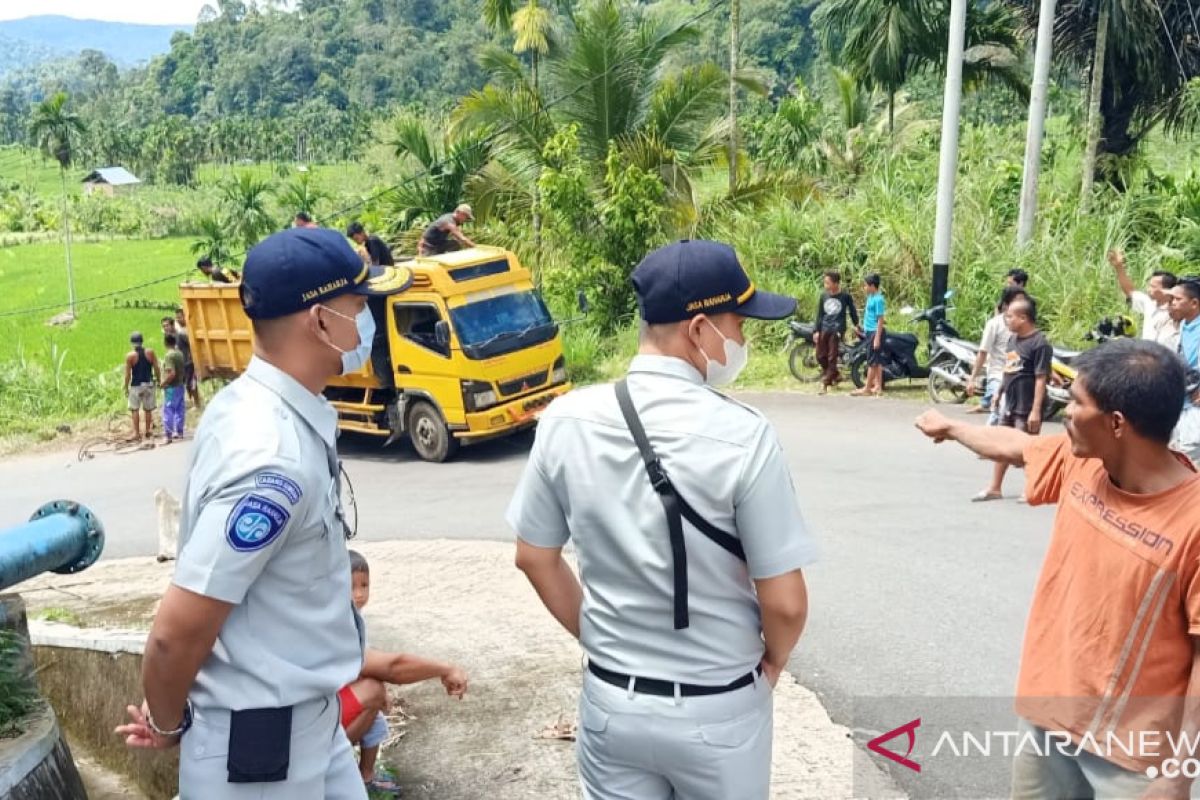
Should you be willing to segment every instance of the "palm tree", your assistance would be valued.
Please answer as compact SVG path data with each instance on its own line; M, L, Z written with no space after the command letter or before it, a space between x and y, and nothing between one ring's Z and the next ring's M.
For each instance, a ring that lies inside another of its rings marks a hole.
M255 178L251 172L241 172L234 178L222 184L221 193L230 228L235 234L238 242L247 250L257 243L261 237L272 230L274 224L267 208L267 198L271 185L268 181Z
M87 130L81 117L67 108L69 97L66 92L60 91L36 106L30 125L30 133L45 157L54 159L59 163L62 192L62 209L70 310L71 317L75 315L75 293L71 252L71 237L66 179L66 170L73 163L79 137Z
M276 195L276 200L289 216L303 211L316 219L317 215L316 211L317 206L330 198L329 193L315 185L312 180L312 173L304 172L289 182L283 185Z
M1100 30L1106 35L1103 69L1092 69L1101 79L1100 102L1099 170L1104 173L1104 156L1121 157L1132 155L1148 133L1161 124L1168 133L1178 135L1195 131L1200 121L1191 112L1189 83L1200 75L1200 29L1193 0L1060 0L1057 6L1054 33L1055 58L1061 63L1080 70L1095 66ZM1012 0L1024 13L1028 25L1036 24L1039 3L1034 0ZM1120 184L1119 171L1112 170L1105 175L1111 183ZM1102 28L1097 23L1102 10L1108 11L1108 24Z
M894 132L896 96L910 78L923 71L944 66L949 14L948 0L825 0L813 15L813 24L832 59L846 68L868 88L879 88L887 95L889 132ZM966 43L970 49L964 63L964 81L971 85L989 77L997 79L1021 93L1026 92L1016 56L1020 49L1016 25L1008 11L996 3L968 0Z
M194 255L210 257L215 265L220 266L227 263L232 257L232 242L229 235L230 225L227 220L215 214L206 216L198 220L197 227L200 238L190 246L190 250Z
M485 62L492 75L492 84L464 99L455 113L456 125L465 128L477 127L502 132L500 155L521 165L544 163L542 150L556 128L575 125L579 133L579 147L599 187L610 147L613 142L626 160L661 177L674 206L695 202L690 176L696 168L715 162L729 138L726 111L728 75L712 62L677 67L680 48L698 40L698 28L612 0L593 0L574 17L561 47L552 49L545 61L541 86L536 87L517 59L493 53ZM739 78L740 84L762 92L755 82Z
M393 230L398 233L406 232L414 223L431 219L454 207L462 200L469 180L484 169L491 157L490 146L483 131L451 129L438 138L432 134L422 119L410 114L401 114L393 123L393 136L389 142L398 158L412 163L418 171L389 194L386 202L394 222Z
M540 96L540 60L550 52L553 21L550 12L536 0L528 0L524 6L516 8L513 0L484 0L484 21L495 30L511 29L515 37L513 52L519 55L529 53L532 91L535 96ZM533 193L531 208L534 245L534 274L539 276L542 246L541 196L538 181L541 171L534 160Z

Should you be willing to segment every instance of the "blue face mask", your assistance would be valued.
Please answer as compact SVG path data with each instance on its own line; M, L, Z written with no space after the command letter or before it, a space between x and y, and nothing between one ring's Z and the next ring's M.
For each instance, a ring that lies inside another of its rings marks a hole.
M376 325L372 312L365 306L354 319L358 333L359 341L356 347L345 352L331 343L329 345L339 352L341 356L342 368L341 374L345 375L360 371L368 363L372 349L373 341L376 331ZM321 307L335 315L347 320L352 319L327 306Z

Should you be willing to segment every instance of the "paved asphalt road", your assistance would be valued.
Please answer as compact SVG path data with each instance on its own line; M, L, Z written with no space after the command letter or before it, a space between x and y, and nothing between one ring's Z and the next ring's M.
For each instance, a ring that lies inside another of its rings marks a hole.
M863 707L863 696L1003 696L1013 689L1025 616L1051 523L1052 509L1032 509L1013 501L972 505L967 499L983 486L990 467L955 445L929 445L911 426L922 406L907 401L773 394L744 397L764 410L777 426L790 459L806 517L822 541L822 561L810 571L811 621L792 668L803 684L816 691L836 721L861 730L885 731L909 721L907 704L885 702ZM501 516L521 470L529 440L521 437L464 450L453 464L435 465L420 462L406 444L384 451L371 439L347 440L342 450L360 505L360 536L365 539L440 538L512 539ZM73 454L39 455L0 462L0 528L19 522L44 501L62 496L90 505L108 529L107 558L154 554L156 541L153 491L161 485L178 494L183 484L187 444L124 456L104 456L79 464ZM896 777L912 794L928 796L937 779L896 768ZM1007 490L1019 496L1021 473L1010 475ZM948 780L969 779L966 766L945 773Z

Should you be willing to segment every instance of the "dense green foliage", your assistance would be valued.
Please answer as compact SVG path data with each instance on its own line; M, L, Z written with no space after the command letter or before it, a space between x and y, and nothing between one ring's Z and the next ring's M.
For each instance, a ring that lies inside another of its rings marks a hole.
M293 13L226 0L145 69L120 72L97 53L86 53L66 72L15 81L0 91L0 138L41 145L52 158L35 170L25 150L0 148L0 230L40 244L11 248L44 268L20 274L42 293L14 292L0 299L0 313L39 309L0 320L20 349L0 355L19 365L0 380L0 407L25 397L5 426L90 415L122 350L129 310L94 301L99 251L126 264L145 242L119 241L77 247L82 317L70 330L43 326L66 290L49 235L61 225L60 179L68 179L67 214L85 236L170 237L171 262L138 263L135 275L104 272L106 286L118 289L186 269L198 253L235 263L246 248L303 209L334 228L357 218L410 253L424 224L463 200L474 205L473 240L510 247L531 267L558 317L572 316L579 291L591 298L591 316L565 333L568 357L578 379L602 378L632 349L634 305L628 275L648 250L678 237L710 237L732 242L759 285L802 298L801 315L810 316L824 269L840 269L854 294L864 272L881 271L898 326L900 306L927 303L938 157L947 0L743 1L734 183L731 189L727 7L721 2L593 0L303 0ZM1086 213L1079 211L1087 77L1079 75L1092 45L1085 0L1061 5L1060 66L1053 83L1036 236L1026 249L1015 246L1030 48L1025 4L975 1L969 3L963 135L951 274L957 326L973 337L990 311L1006 270L1019 265L1030 271L1048 332L1064 344L1077 344L1096 317L1121 309L1122 300L1103 258L1107 247L1125 247L1134 271L1200 272L1200 162L1188 134L1200 120L1200 39L1174 40L1143 26L1115 45L1104 89L1136 109L1126 118L1134 143L1104 134L1105 174ZM31 139L31 108L64 87L72 96L57 109L82 121L72 143L77 165L122 162L150 184L115 198L79 196L79 169L59 170L53 139ZM759 384L782 376L783 325L753 327L757 356L744 380ZM170 300L166 283L117 295L119 299ZM1105 130L1122 124L1105 99ZM1178 14L1176 0L1163 0L1164 14ZM15 274L0 258L0 280Z

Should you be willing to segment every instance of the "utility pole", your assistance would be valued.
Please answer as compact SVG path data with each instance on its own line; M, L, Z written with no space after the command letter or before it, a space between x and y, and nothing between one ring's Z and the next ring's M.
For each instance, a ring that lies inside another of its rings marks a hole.
M730 27L731 35L730 58L730 86L729 93L730 115L730 129L728 146L729 190L731 195L735 192L737 183L738 129L737 104L737 80L738 60L740 45L740 0L730 0Z
M953 213L957 168L959 137L959 122L961 103L967 0L951 0L949 39L947 49L947 70L944 90L943 113L940 153L931 293L931 307L943 304L947 290L952 243Z
M1053 30L1056 8L1056 0L1041 0L1039 23L1037 36L1034 73L1027 133L1023 182L1021 194L1018 227L1018 246L1025 246L1032 238L1036 221L1041 152L1047 106L1050 70L1053 44Z

